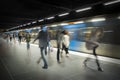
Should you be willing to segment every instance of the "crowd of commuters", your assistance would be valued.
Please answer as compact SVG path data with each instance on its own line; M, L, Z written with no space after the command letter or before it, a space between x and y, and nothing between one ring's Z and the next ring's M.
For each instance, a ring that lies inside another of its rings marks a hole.
M50 37L51 39L50 35L51 36L47 27L41 27L41 32L40 30L37 36L33 41L33 43L37 40L39 40L39 44L40 52L41 58L40 56L38 63L40 60L41 59L42 59L44 63L43 67L41 68L46 69L48 68L48 64L45 56L49 53L48 52L47 47L51 47L50 46L50 39L51 41ZM69 48L70 40L69 32L66 30L57 30L56 36L57 46L57 51L56 56L58 64L59 63L61 63L61 58L63 54L63 50L65 53L67 58L68 56L69 58L69 50L68 52ZM96 28L98 29L94 29L91 31L91 35L86 41L85 39L86 44L86 48L89 50L93 51L93 55L95 56L97 65L98 67L98 71L102 71L102 69L100 65L99 61L97 57L96 50L99 46L99 39L102 37L103 33L103 29L101 28ZM19 44L21 44L22 41L26 41L26 46L29 51L30 48L31 34L30 32L26 32L26 34L24 34L21 32L19 32L17 36L16 33L11 34L7 34L3 37L5 38L7 42L14 40L15 43L16 41L16 37L18 37ZM83 63L84 63L85 66L87 66L87 61L88 63L89 59L88 57L87 59L85 59ZM48 48L49 49L51 48Z

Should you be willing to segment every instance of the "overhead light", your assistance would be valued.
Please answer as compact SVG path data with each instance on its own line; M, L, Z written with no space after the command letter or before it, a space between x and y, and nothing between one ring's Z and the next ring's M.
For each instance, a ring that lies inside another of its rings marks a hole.
M104 3L104 5L109 5L114 4L120 2L120 0L114 0L116 1L112 1Z
M34 24L38 22L36 21L31 22Z
M50 20L56 18L54 17L48 17L47 20Z
M61 23L60 25L62 26L66 25L70 25L67 23Z
M19 26L22 27L22 25Z
M40 22L44 21L44 19L43 19L39 20L37 21Z
M36 27L35 27L31 29L36 29Z
M87 7L85 8L76 10L76 12L80 12L92 9L92 7Z
M102 21L104 21L107 19L103 18L95 18L89 21L93 22Z
M27 25L30 25L32 23L27 23Z
M51 27L55 27L59 25L51 25Z
M66 13L58 15L60 17L64 16L69 15L69 13Z
M26 24L23 24L23 26L26 26Z
M78 21L76 22L73 23L76 24L84 23L84 21Z

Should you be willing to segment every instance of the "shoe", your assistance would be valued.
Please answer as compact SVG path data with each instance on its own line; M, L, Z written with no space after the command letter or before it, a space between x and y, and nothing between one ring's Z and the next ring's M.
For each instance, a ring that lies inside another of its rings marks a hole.
M44 66L41 68L46 69L48 68L48 66Z
M98 68L98 72L99 71L103 72L103 69L102 68Z
M47 55L47 53L44 54Z
M69 57L69 54L66 54L66 57Z

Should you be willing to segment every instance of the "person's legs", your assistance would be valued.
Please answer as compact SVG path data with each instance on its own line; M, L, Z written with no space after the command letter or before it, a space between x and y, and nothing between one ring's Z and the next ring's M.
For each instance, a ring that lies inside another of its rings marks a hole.
M45 55L47 55L47 45L45 48Z
M68 49L69 48L65 47L66 56L68 57L69 56L68 53L69 55Z
M60 60L59 56L60 52L60 44L58 44L57 51L57 59L58 63Z
M30 43L28 41L27 43L27 49L31 48L30 47Z
M12 37L10 37L10 43L12 41Z
M101 71L103 70L101 69L99 61L96 53L96 48L99 46L95 46L93 49L93 53L96 59L96 63L98 67L98 70Z
M21 44L21 37L19 35L19 44Z
M44 64L43 68L47 69L48 67L47 62L45 58L44 53L43 54L44 47L42 47L40 48L41 52L41 56L43 60Z
M68 49L69 48L65 48L66 54L69 54Z
M64 48L64 44L62 44L62 49L61 53L63 53Z
M63 43L62 46L61 57L63 57L62 54L63 54L63 50L65 50L65 47Z

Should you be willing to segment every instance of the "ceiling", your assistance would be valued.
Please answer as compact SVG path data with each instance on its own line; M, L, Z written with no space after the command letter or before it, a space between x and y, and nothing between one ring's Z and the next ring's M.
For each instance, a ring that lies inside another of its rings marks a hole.
M110 1L114 1L112 0L1 0L0 3L0 12L1 10L0 17L0 29L7 29L24 24L35 21L40 19L44 19L51 16L56 16L56 19L55 19L51 21L45 21L41 23L37 23L40 24L46 24L56 22L68 20L73 19L79 18L92 16L97 15L103 14L118 13L119 11L118 6L119 8L118 4L114 6L112 6L106 9L107 8L103 8L102 3L104 3ZM81 13L77 13L77 14L74 12L75 10L81 8L87 7L89 6L93 6L93 11L89 11L85 13L86 12ZM57 17L57 15L63 13L67 13L65 12L70 12L70 15L66 17L62 18ZM116 7L116 11L115 9Z

